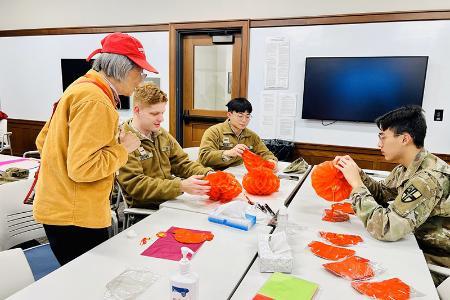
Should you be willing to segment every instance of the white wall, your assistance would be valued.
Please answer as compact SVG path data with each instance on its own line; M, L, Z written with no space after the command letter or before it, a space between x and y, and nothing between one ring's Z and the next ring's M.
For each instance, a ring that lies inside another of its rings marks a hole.
M288 92L297 93L300 101L297 113L295 141L316 143L365 147L376 147L377 140L376 135L377 130L373 124L340 122L324 128L318 121L301 119L301 102L303 93L304 65L306 56L362 56L429 55L429 60L423 106L425 110L429 129L425 145L432 151L439 153L450 153L450 71L450 38L450 21L424 21L420 22L402 22L367 24L331 25L269 28L251 28L250 37L249 95L255 111L250 127L259 130L261 112L260 95L264 87L264 45L266 37L275 36L287 36L290 40L290 79ZM52 103L60 97L62 90L60 63L60 58L84 58L93 50L100 46L100 40L105 35L88 35L52 36L41 36L0 38L0 99L3 108L12 118L36 120L47 120L50 114ZM150 61L160 72L162 90L168 91L169 44L167 31L132 34L142 41ZM444 122L436 122L432 121L434 109L444 109ZM168 109L163 126L168 129Z
M295 141L314 143L377 148L377 129L375 124L343 122L338 122L330 126L324 127L320 121L301 119L305 58L309 56L379 56L428 55L429 57L423 104L426 115L428 130L426 141L426 147L431 151L438 153L450 153L450 37L450 21L423 21L415 22L314 26L267 28L261 28L251 29L250 36L249 96L254 108L253 118L250 127L264 135L261 131L261 118L262 108L260 96L264 88L264 60L265 38L275 36L289 37L290 41L290 54L289 87L287 91L298 94L298 104L296 116ZM444 122L433 122L434 109L444 109Z
M68 1L54 0L1 0L0 5L0 30L12 29L87 26L149 24L191 21L240 19L276 18L374 12L429 10L437 10L450 9L450 1L446 0L308 0L210 0L166 0L162 1L134 0L123 1L113 0L99 0L95 1L87 0Z
M53 103L58 100L62 93L61 67L60 62L61 58L85 58L94 50L101 47L100 42L104 35L100 34L85 35L43 36L0 38L0 99L2 109L12 118L34 120L47 120L51 113ZM133 33L132 35L139 39L143 44L148 60L161 74L151 76L160 77L162 91L168 93L169 81L168 66L169 68L168 32L150 32L146 33ZM167 109L163 127L169 128L168 118L169 110ZM131 116L130 111L120 111L121 117Z

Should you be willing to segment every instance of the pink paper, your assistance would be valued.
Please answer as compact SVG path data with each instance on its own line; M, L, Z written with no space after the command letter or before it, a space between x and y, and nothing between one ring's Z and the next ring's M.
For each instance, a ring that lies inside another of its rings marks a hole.
M5 161L0 162L0 166L14 163L23 161L30 160L26 158L20 158L22 159L17 159Z
M141 255L152 257L172 260L177 261L182 258L181 247L187 247L191 249L194 253L201 247L203 243L194 243L186 244L176 241L172 232L179 227L172 227L166 231L166 236L158 239L143 252L142 251ZM202 233L209 233L209 231L192 230L192 231Z

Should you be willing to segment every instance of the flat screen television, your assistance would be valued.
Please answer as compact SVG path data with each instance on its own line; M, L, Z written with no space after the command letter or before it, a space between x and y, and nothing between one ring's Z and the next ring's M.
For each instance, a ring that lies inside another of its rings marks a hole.
M77 79L85 74L90 70L92 66L91 62L88 62L84 59L61 59L61 63L62 79L63 91L72 83ZM130 97L126 96L119 96L120 102L119 109L130 109Z
M306 57L302 118L307 119L349 121L366 122L373 122L378 117L389 111L402 106L412 104L422 106L428 56L393 56L390 57Z

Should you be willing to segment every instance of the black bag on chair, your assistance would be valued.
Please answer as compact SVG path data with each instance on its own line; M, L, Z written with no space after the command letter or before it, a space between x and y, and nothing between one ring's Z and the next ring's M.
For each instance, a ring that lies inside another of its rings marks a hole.
M276 156L279 161L289 161L294 150L295 145L294 142L277 139L263 139L263 141L269 150Z

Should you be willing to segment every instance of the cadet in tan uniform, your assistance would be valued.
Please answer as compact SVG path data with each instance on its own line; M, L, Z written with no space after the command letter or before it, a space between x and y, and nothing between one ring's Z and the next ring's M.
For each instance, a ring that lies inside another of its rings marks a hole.
M209 183L202 179L208 172L212 172L212 168L206 168L197 162L191 161L176 140L165 130L160 126L163 121L163 117L168 99L165 93L152 84L148 83L137 88L134 94L133 118L128 121L123 125L124 129L137 135L141 141L141 146L128 155L128 162L119 171L118 180L124 191L127 203L132 207L148 208L157 209L162 202L175 198L183 193L199 195L205 195L210 189Z
M276 167L277 162L277 158L271 153L256 133L247 128L251 118L252 107L250 102L244 98L236 98L229 101L227 105L228 109L227 115L228 119L223 123L212 126L205 131L202 138L199 153L199 161L204 165L216 169L224 169L228 167L239 165L243 162L241 157L244 150L248 149L266 159L274 162Z
M409 106L397 109L382 116L375 121L380 129L379 138L379 146L386 160L400 163L385 180L378 182L366 175L349 156L336 157L334 161L338 169L342 171L346 179L353 188L351 196L356 214L363 222L369 233L376 239L388 241L396 241L409 234L414 232L420 246L423 251L428 262L450 268L450 165L424 149L424 140L426 133L426 122L421 108L416 106ZM439 278L434 274L433 278L436 284L446 278Z

